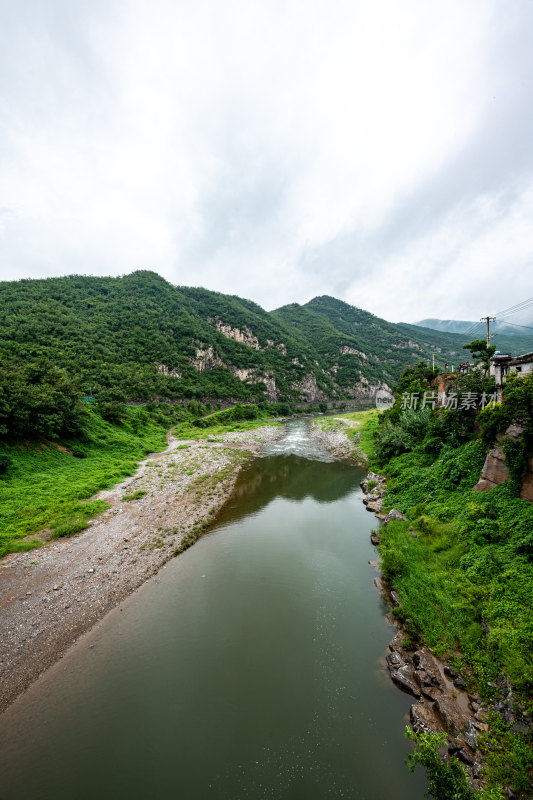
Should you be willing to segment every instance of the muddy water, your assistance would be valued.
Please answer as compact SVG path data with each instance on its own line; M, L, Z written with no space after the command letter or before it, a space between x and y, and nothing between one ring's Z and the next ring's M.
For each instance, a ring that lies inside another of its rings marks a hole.
M4 800L183 799L199 800L363 798L367 800L421 800L425 791L421 779L410 775L403 763L408 748L403 733L410 700L391 685L379 664L392 634L367 561L377 558L368 536L375 519L362 506L359 485L364 471L332 459L307 437L306 423L302 421L288 425L287 436L241 473L233 495L214 523L212 532L114 610L0 718L0 797Z

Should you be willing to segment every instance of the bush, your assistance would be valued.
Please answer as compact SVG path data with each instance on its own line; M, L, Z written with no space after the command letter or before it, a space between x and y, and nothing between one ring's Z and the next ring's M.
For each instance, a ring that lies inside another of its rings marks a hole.
M65 436L79 433L83 422L85 411L79 397L79 390L72 382L67 373L44 361L21 364L12 360L0 359L0 434L14 439Z
M3 455L0 455L0 474L2 474L6 472L8 468L13 464L12 459L7 456Z
M52 534L52 538L58 538L72 536L84 530L88 527L88 523L85 520L76 520L68 521L54 527Z
M99 402L97 405L97 411L99 412L103 419L114 424L119 425L123 423L127 416L126 408L123 403L116 401L110 401L108 402Z
M502 795L498 789L488 788L481 792L471 788L465 767L454 757L446 764L438 751L447 745L446 734L415 733L412 729L406 728L406 736L414 743L415 751L407 757L407 764L411 772L415 771L415 767L419 764L425 768L429 783L428 796L437 800L501 800Z

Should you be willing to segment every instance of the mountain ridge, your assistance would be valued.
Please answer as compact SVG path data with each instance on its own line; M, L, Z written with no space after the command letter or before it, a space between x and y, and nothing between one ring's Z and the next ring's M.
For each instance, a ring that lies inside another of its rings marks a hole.
M129 400L207 398L288 400L306 402L348 399L369 400L378 387L391 387L406 366L433 357L449 363L464 360L463 337L389 322L328 295L319 296L302 305L294 303L269 312L253 301L201 288L174 286L153 271L140 270L121 277L70 276L0 283L0 351L7 358L31 361L47 360L67 371L84 393Z

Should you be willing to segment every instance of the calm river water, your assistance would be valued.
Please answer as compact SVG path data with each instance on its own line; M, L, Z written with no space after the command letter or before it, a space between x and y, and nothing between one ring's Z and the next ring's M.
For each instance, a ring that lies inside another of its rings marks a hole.
M373 585L374 572L367 562L378 557L368 538L376 519L364 510L359 484L364 471L332 459L309 440L305 421L289 422L286 437L242 471L232 497L216 519L211 534L166 567L86 635L0 719L0 799L5 800L164 800L171 797L187 800L322 800L326 798L421 800L425 791L421 776L411 776L403 763L408 747L403 735L410 699L393 687L380 664L393 631L384 618L383 603Z

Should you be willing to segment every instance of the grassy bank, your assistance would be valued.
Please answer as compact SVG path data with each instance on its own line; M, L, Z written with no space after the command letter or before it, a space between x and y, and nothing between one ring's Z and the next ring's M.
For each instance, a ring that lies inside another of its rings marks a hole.
M406 628L405 647L413 649L424 643L438 655L447 658L464 678L470 691L478 692L489 707L508 701L509 685L513 686L511 708L518 702L529 713L533 708L533 566L530 552L533 527L533 505L513 496L505 483L485 494L472 492L484 459L484 448L474 440L428 464L419 453L408 453L391 460L385 470L388 476L387 507L395 507L409 516L409 522L394 521L381 529L380 551L383 575L397 591L401 602L392 612ZM487 797L504 797L497 792L504 786L512 786L517 796L528 797L533 766L532 732L506 724L498 714L489 715L490 731L479 743L486 760L485 775L492 792ZM416 530L416 538L410 533L409 526Z
M252 430L266 425L280 427L280 423L273 418L272 413L277 409L267 406L262 408L254 404L243 405L239 404L195 419L189 419L178 424L175 429L175 435L182 439L212 439L227 433Z
M149 415L142 407L128 407L120 424L107 421L95 410L88 409L82 436L57 442L0 442L0 453L12 462L0 480L0 556L13 551L28 550L41 544L33 535L47 529L51 536L72 535L87 527L87 520L107 507L105 501L88 499L100 490L109 488L135 471L138 461L150 453L165 449L167 421Z
M479 741L486 758L487 797L503 797L504 787L512 787L517 797L529 796L533 766L532 732L526 715L533 711L533 504L518 497L522 465L527 462L532 409L529 399L532 381L509 381L503 403L472 414L441 409L401 410L399 403L382 417L374 433L374 468L388 477L384 509L396 508L408 517L406 522L394 521L381 529L380 551L383 575L401 599L392 614L403 624L406 634L404 645L411 650L423 643L453 664L472 693L478 692L486 706L495 710L489 714L490 732ZM506 451L512 479L487 492L473 492L488 452L498 434L506 445L505 431L510 422L521 425L524 432L522 443ZM406 390L427 391L428 384L406 385ZM525 453L525 461L512 456L521 447ZM500 713L503 709L513 724L506 724Z
M179 407L121 406L112 421L105 419L96 407L87 407L82 431L77 437L58 441L0 441L0 455L10 463L0 477L0 557L10 552L29 550L40 545L44 539L76 534L87 527L88 520L105 509L108 505L102 500L91 499L97 492L109 488L135 472L139 461L151 452L158 452L166 448L166 430L178 419L176 434L179 438L210 439L230 431L245 431L269 424L277 425L266 410L257 412L257 406L236 406L211 414L198 415L204 408L187 410Z

